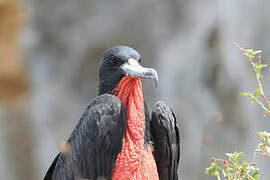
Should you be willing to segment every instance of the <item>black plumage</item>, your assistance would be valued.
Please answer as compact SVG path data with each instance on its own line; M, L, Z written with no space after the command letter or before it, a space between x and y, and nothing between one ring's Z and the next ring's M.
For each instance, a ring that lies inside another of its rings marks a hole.
M121 149L123 134L124 136L125 118L125 110L120 100L112 95L106 94L99 96L93 100L87 108L67 142L69 150L68 152L59 154L46 175L45 180L55 179L56 180L70 180L79 178L96 179L99 177L103 177L107 179L110 179L112 172L114 162Z
M59 153L48 170L44 180L66 180L81 179L98 180L111 179L114 164L118 154L121 150L122 146L122 141L125 129L126 115L124 106L116 96L110 94L120 81L123 76L130 76L153 79L157 83L157 74L155 70L150 68L145 68L139 65L141 57L137 51L125 46L117 46L105 52L100 64L99 75L99 96L92 101L86 109L77 125L67 142L68 151ZM152 118L150 117L146 103L144 103L145 117L145 146L147 147L152 143L154 148L153 154L157 165L160 180L177 180L177 172L180 154L179 135L179 130L176 119L171 109L163 103L159 101L154 107L152 114Z
M159 102L154 105L152 115L152 119L150 124L151 132L151 136L154 143L154 155L157 166L160 179L165 180L177 180L178 176L177 172L180 155L180 139L178 123L174 114L172 110L163 102Z

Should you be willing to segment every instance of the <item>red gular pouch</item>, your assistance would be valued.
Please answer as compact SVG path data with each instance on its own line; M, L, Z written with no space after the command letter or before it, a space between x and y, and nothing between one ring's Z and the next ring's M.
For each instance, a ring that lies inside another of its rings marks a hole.
M141 78L133 77L124 76L121 80L113 92L117 92L117 96L123 104L126 110L126 123L125 132L123 140L123 146L121 152L119 153L115 163L112 176L112 180L159 180L156 164L150 147L145 148L144 143L145 116L144 113L144 104L142 88L142 83L140 79Z

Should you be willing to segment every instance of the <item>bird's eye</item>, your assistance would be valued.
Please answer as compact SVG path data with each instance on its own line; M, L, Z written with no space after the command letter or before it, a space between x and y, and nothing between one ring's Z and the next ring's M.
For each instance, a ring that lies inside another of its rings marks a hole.
M139 59L138 61L140 64L141 60L141 59Z
M117 59L114 58L109 61L112 65L116 65L120 63L121 62Z

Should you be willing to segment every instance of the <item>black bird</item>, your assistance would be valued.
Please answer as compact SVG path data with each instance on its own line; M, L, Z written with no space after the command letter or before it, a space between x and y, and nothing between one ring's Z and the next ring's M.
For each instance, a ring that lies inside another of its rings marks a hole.
M150 117L146 103L143 99L142 84L141 79L152 79L157 86L158 80L157 72L154 69L142 67L139 63L141 62L141 57L139 53L130 47L122 46L116 46L104 52L99 69L99 95L89 104L67 142L61 152L57 155L46 174L43 180L73 180L77 179L100 180L105 180L109 179L118 180L130 179L169 180L178 180L178 174L177 173L180 155L179 130L177 120L172 110L164 102L158 102L154 105L152 115Z

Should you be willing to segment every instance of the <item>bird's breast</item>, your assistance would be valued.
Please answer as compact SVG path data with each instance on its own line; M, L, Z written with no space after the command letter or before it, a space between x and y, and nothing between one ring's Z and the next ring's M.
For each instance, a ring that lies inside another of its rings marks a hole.
M152 149L148 148L141 149L139 153L137 152L140 148L133 144L128 137L125 137L123 143L123 147L116 160L114 167L112 176L112 180L159 180L158 176L156 164L151 150Z
M117 96L122 102L125 107L126 111L126 123L125 134L123 140L123 144L121 152L119 153L115 163L112 176L112 180L125 180L131 179L142 180L158 180L158 176L156 164L150 147L146 148L144 145L144 131L145 127L144 106L143 98L142 85L140 78L127 77L123 77L117 87Z

